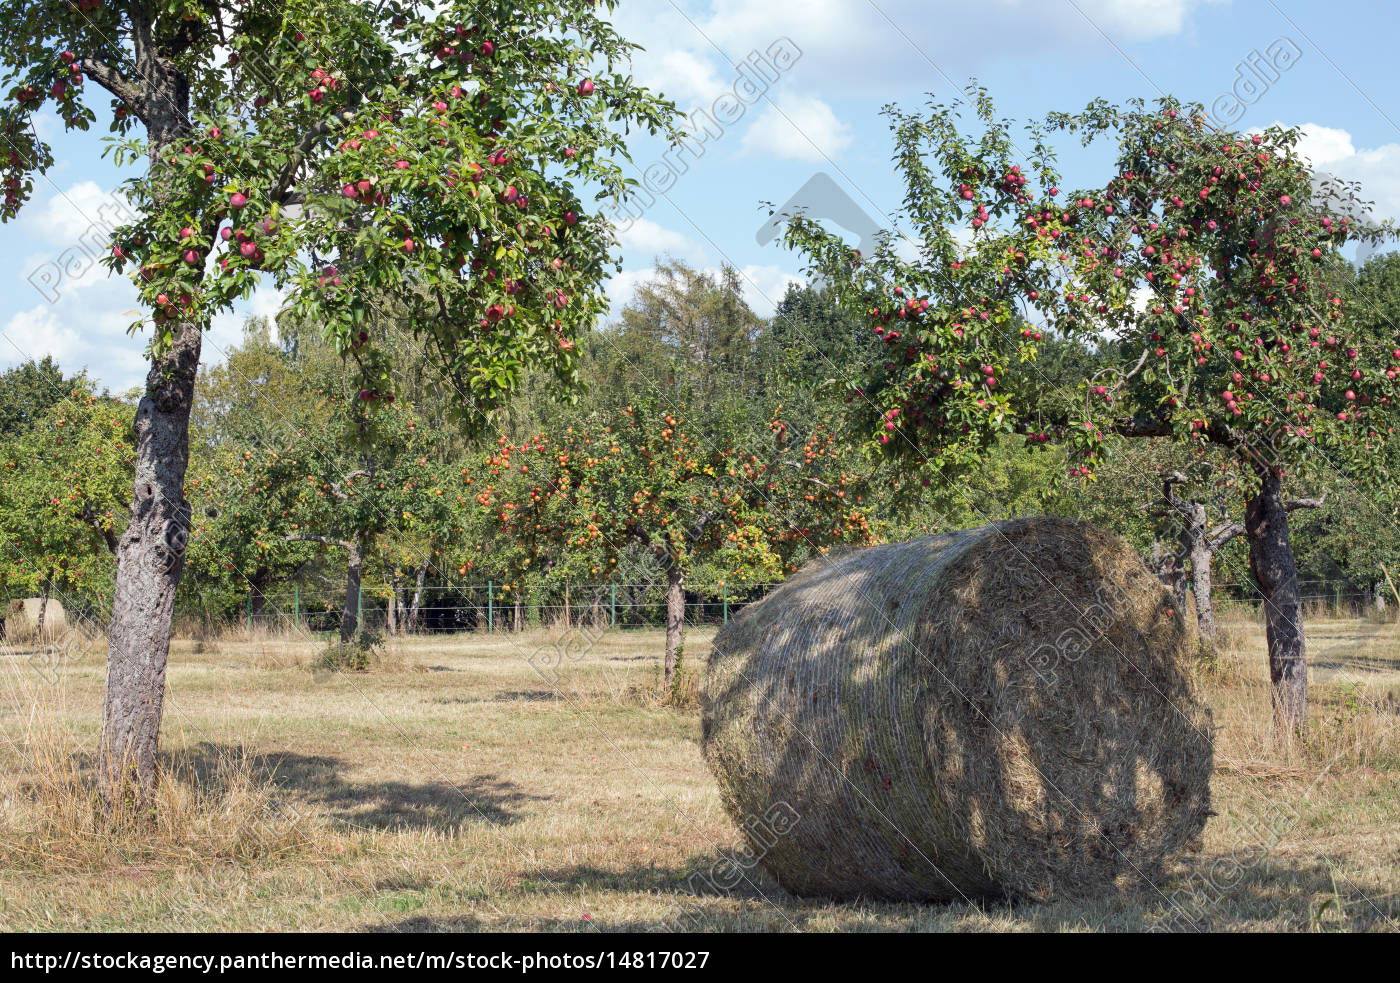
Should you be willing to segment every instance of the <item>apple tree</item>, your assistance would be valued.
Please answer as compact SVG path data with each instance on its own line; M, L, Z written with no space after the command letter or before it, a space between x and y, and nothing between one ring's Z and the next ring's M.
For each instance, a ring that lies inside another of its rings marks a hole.
M999 434L1018 433L1029 443L1062 443L1073 455L1071 475L1091 481L1112 437L1169 437L1227 458L1240 477L1252 576L1264 604L1276 719L1282 731L1299 731L1306 720L1306 667L1296 567L1289 538L1285 484L1314 481L1340 467L1357 480L1376 478L1374 449L1392 421L1400 350L1356 329L1335 275L1344 243L1387 233L1358 219L1357 188L1319 179L1296 153L1298 131L1277 127L1252 135L1213 130L1200 109L1165 98L1156 106L1092 104L1080 114L1055 114L1017 138L983 91L973 88L968 101L976 123L960 122L961 103L910 116L891 109L898 168L907 186L906 213L920 248L912 263L899 257L888 234L874 257L861 257L815 223L797 215L788 227L787 242L804 252L885 345L888 357L848 390L874 445L892 459L942 483L953 482ZM1109 179L1086 190L1064 191L1050 139L1056 133L1113 144L1116 159ZM1071 388L1039 372L1039 352L1056 339L1077 340L1096 353L1089 370Z
M8 90L0 122L5 141L2 218L14 217L56 158L34 120L48 108L69 128L87 128L110 105L116 164L140 169L122 189L138 218L114 231L110 267L132 275L149 316L151 372L136 415L137 462L130 521L119 548L99 778L105 792L147 799L154 781L170 623L190 519L183 493L190 411L203 331L213 317L263 284L286 291L286 306L319 321L337 350L350 354L371 297L396 296L405 303L420 344L410 351L363 346L350 359L367 400L389 392L393 360L402 356L451 380L470 419L497 404L530 366L549 369L568 382L576 372L576 339L605 306L601 289L614 244L610 227L591 216L581 195L618 196L628 191L621 167L629 127L669 131L672 107L636 86L624 71L631 46L603 18L613 3L559 0L538 3L392 0L374 6L343 0L3 0L0 4L0 84Z
M779 411L755 429L733 407L693 420L684 412L685 398L670 399L652 391L617 412L586 414L551 438L536 438L513 463L521 493L500 506L502 521L528 548L531 561L546 568L564 562L582 563L590 574L612 576L617 567L638 561L638 569L666 576L665 683L670 687L680 660L687 579L702 567L737 585L780 581L804 559L837 543L871 541L871 528L865 512L863 482L834 435L822 427L802 436L791 431Z
M0 591L6 596L38 596L41 601L38 623L41 631L48 599L56 593L70 599L68 608L111 600L110 564L121 534L134 461L134 448L130 431L132 407L82 387L48 408L36 422L0 447L0 541L6 545L0 557Z

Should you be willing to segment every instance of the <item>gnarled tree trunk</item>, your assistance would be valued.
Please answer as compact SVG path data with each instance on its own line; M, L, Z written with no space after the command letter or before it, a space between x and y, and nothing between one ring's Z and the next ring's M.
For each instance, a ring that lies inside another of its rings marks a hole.
M1213 556L1203 522L1199 527L1201 535L1194 535L1191 541L1190 557L1191 571L1191 588L1195 602L1198 626L1201 637L1213 641L1216 633L1216 620L1211 595L1212 587L1211 564Z
M188 428L204 324L185 322L174 326L171 346L153 361L135 418L136 458L130 523L117 546L113 617L109 630L108 666L98 764L99 789L109 807L124 800L140 808L148 807L155 784L166 667L175 594L183 568L191 514L182 494L189 453ZM155 209L180 194L180 174L163 170L172 146L181 146L191 132L189 84L181 69L154 44L152 14L145 5L131 5L132 45L141 86L99 80L146 122ZM216 219L200 219L211 239Z
M340 638L342 642L348 642L354 638L359 628L362 568L365 540L363 534L357 533L346 543L347 553L347 587L340 625Z
M191 511L182 494L188 459L188 425L202 338L200 326L186 323L179 328L171 350L153 364L135 419L136 448L135 478L130 523L118 544L113 617L109 632L108 666L99 757L99 785L109 805L122 799L145 804L154 788L166 668L175 595L184 563Z
M430 564L425 560L418 568L416 576L415 589L408 619L410 632L417 633L421 631L421 616L426 577Z
M1274 715L1277 728L1284 733L1300 733L1305 729L1307 713L1307 671L1301 600L1298 588L1296 565L1289 536L1287 509L1277 471L1270 467L1261 476L1261 488L1246 505L1245 528L1248 537L1251 572L1263 598Z
M1179 608L1184 607L1187 587L1186 580L1186 573L1179 554L1174 550L1158 542L1154 542L1153 551L1153 567L1160 582L1169 589Z

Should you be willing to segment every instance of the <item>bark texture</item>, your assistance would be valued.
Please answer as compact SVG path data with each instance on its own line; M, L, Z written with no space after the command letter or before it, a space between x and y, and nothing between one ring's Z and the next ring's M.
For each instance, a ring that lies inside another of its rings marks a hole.
M182 493L188 460L188 425L202 338L198 324L182 325L169 352L153 364L135 419L137 454L129 524L118 545L113 617L109 633L108 666L99 759L99 784L109 805L123 799L145 802L154 788L171 622L176 591L184 565L191 513Z
M342 642L349 642L355 637L359 627L360 600L364 546L364 537L357 533L353 538L346 543L347 553L347 587L340 625L340 638Z
M422 603L424 595L425 581L429 566L428 561L424 561L419 567L416 574L415 589L410 609L408 620L409 625L408 629L412 634L421 631Z
M1289 537L1287 506L1282 494L1280 478L1272 468L1263 474L1259 491L1246 505L1245 527L1248 538L1251 571L1263 599L1275 722L1280 731L1297 734L1305 730L1307 714L1307 682L1305 642L1295 560Z

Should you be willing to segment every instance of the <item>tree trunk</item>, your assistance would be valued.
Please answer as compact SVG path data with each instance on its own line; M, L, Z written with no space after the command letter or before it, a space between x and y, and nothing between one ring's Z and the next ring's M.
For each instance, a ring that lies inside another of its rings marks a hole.
M513 611L513 630L519 632L524 630L524 620L522 602L518 599L514 602Z
M1198 627L1201 637L1207 641L1213 642L1215 638L1216 622L1211 595L1212 588L1211 569L1212 554L1202 525L1202 535L1193 538L1191 552L1191 587L1195 602Z
M425 560L418 569L416 576L415 591L409 613L409 631L416 634L420 631L421 608L426 576L430 564Z
M35 644L42 644L44 640L44 634L46 618L46 611L52 583L52 574L45 579L41 594L37 618Z
M347 587L340 625L340 638L343 643L351 641L359 630L359 617L362 563L364 548L364 536L357 532L349 542L347 552Z
M1186 573L1179 554L1171 551L1166 551L1159 559L1157 571L1159 579L1170 591L1178 609L1184 609L1187 586Z
M673 686L676 672L679 666L682 652L682 635L684 623L685 607L684 576L678 565L673 561L668 564L668 584L666 598L667 613L666 622L665 655L665 685L668 691Z
M98 762L98 787L109 810L121 801L143 810L149 806L155 786L159 737L174 599L185 559L191 513L182 493L189 455L188 426L202 340L202 324L186 322L173 325L171 345L153 361L134 420L136 455L129 524L117 547L113 616L108 633L108 664ZM188 82L179 68L151 43L151 15L144 5L131 6L133 52L142 90L153 191L152 207L157 213L183 193L184 172L165 168L171 147L183 144L191 131ZM214 222L204 218L201 223L212 237Z
M1295 560L1290 541L1287 517L1279 475L1270 468L1263 474L1260 491L1246 504L1245 527L1249 542L1251 572L1263 598L1275 724L1281 733L1299 734L1305 729L1307 713L1307 680L1305 642Z
M390 588L386 611L386 633L392 636L398 634L398 594L400 577L398 572L395 568L391 573L389 579Z
M109 654L99 759L99 785L108 806L125 799L140 807L148 801L154 789L166 667L175 594L184 565L191 511L182 494L188 459L188 427L202 338L198 325L182 324L170 350L153 364L135 417L136 459L130 522L118 545L113 616L109 632Z
M270 578L270 574L266 566L257 570L249 580L251 599L250 608L252 622L254 626L261 628L266 627L266 601L264 589Z

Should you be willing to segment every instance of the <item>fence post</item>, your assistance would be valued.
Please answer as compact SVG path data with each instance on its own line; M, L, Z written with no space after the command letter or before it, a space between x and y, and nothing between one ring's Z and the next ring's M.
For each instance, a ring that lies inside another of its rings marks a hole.
M493 626L494 614L493 610L494 602L494 588L493 581L488 581L488 602L487 606L488 624L488 632L493 631Z
M249 634L251 634L252 628L252 590L250 589L247 596L246 613L246 627Z
M728 584L721 584L722 596L722 622L727 625L728 622L727 586Z
M364 632L363 618L362 601L363 596L362 585L357 584L356 611L356 621L357 631Z
M615 582L610 582L610 628L616 628L616 586Z
M299 583L294 583L294 626L295 630L300 631L301 627L299 608Z

